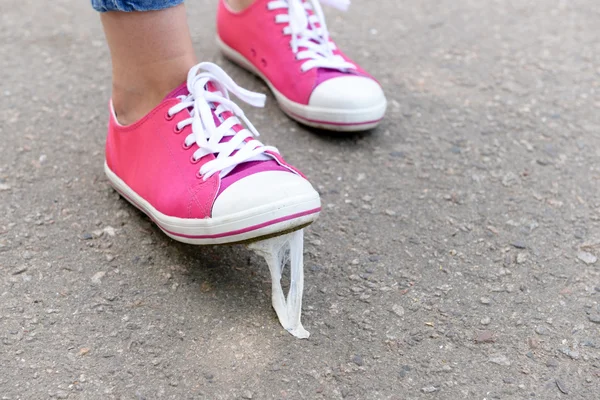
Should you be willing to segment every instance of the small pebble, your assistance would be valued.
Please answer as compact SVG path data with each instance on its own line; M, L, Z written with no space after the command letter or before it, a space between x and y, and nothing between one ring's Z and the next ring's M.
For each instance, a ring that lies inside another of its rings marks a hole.
M392 311L399 317L403 317L405 315L405 311L403 307L401 305L397 304L392 307Z
M518 240L511 243L512 246L518 249L525 249L527 246L524 241Z
M352 359L352 362L356 364L358 366L363 366L364 364L364 362L361 356L359 355L354 355Z
M514 185L518 183L519 182L519 178L515 173L511 172L509 172L503 177L502 181L502 185L506 187L509 187Z
M81 348L78 355L83 356L89 353L90 349L88 348Z
M597 261L597 257L594 255L588 252L587 252L582 251L577 254L577 258L586 264L589 265L595 264Z
M569 392L568 390L562 381L558 379L556 379L556 384L559 390L564 394L568 394Z
M108 236L113 237L116 235L116 232L114 228L110 226L108 226L103 229L103 232L107 234Z
M98 271L100 272L95 273L91 279L92 283L96 284L100 284L102 279L106 274L106 272L102 271Z
M484 325L489 325L491 322L491 318L488 316L484 317L480 320L480 322L483 326Z
M572 350L568 348L561 348L560 351L564 354L571 358L571 359L575 360L579 359L580 355L578 351Z
M129 217L129 212L128 212L125 210L121 210L117 212L116 216L119 218L125 218Z
M434 386L428 386L423 388L420 390L424 393L433 393L438 391L439 389Z
M600 314L589 315L589 321L593 323L600 324Z
M489 305L491 303L491 299L486 297L481 297L480 300L481 303L487 305Z
M243 395L242 393L242 398L245 399L251 399L253 398L253 394L252 392L247 390L248 391L244 391Z
M495 364L503 366L510 366L511 362L510 361L506 355L498 354L496 354L489 357L488 361Z
M537 349L539 346L539 341L537 338L533 337L529 337L527 340L527 342L530 348L533 349Z
M67 392L63 391L57 391L56 396L57 399L66 399L70 396L69 395Z
M535 329L535 333L539 335L547 335L549 334L548 329L542 326L537 326Z
M491 331L487 330L485 331L479 332L476 337L475 340L476 343L491 343L495 342L494 333Z
M0 192L3 191L7 191L11 189L11 188L8 184L0 183Z

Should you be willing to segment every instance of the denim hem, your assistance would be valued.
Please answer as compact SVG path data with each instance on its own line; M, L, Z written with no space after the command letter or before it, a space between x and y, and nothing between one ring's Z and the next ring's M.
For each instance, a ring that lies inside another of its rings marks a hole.
M139 11L143 11L160 10L172 7L181 4L185 0L91 0L92 7L99 12L116 11L128 12Z

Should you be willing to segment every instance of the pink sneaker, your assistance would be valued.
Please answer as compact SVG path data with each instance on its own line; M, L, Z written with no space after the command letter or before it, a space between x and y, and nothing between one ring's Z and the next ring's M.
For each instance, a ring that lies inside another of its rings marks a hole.
M105 172L115 189L147 215L169 236L178 241L195 244L215 244L239 242L275 235L301 228L313 222L320 212L320 197L302 174L285 162L274 147L265 146L253 137L259 134L239 107L229 99L229 92L251 105L264 106L265 96L242 89L219 67L210 63L202 63L190 70L186 85L182 85L146 116L132 125L123 126L118 123L111 105L106 152ZM248 128L244 128L237 117L243 120Z
M386 98L378 82L342 53L330 39L321 7L318 0L257 0L242 12L233 12L225 0L220 0L217 19L218 43L225 56L259 76L267 83L282 108L291 118L310 126L338 131L355 131L373 128L383 119L387 105ZM347 8L349 0L321 0L325 3L340 8Z

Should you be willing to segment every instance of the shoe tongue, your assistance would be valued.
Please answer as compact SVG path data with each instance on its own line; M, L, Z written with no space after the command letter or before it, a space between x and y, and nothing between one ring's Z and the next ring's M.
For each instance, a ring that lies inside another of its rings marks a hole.
M241 163L234 168L222 181L219 193L220 193L236 181L246 176L263 171L290 171L281 166L274 160L269 160L267 161L250 161ZM165 100L176 98L180 96L188 96L189 92L187 88L187 83L183 83L168 94L165 98ZM233 115L230 111L223 112L220 119L213 111L213 117L216 125L219 126L223 120ZM208 91L214 92L218 90L215 85L211 82L209 82L206 87ZM238 123L232 129L236 132L238 132L244 128ZM229 136L230 137L224 137L221 142L228 142L233 137ZM218 104L214 104L214 109L218 108Z
M187 87L187 83L185 82L179 86L169 93L164 99L165 100L173 99L182 96L188 96L190 93ZM213 92L217 91L217 89L213 83L209 82L206 87L207 90ZM217 116L213 112L213 117L218 127L222 123ZM214 110L218 105L219 104L214 104Z
M183 83L168 94L165 98L165 100L176 98L180 96L189 96L189 91L187 88L187 83ZM214 110L220 105L217 103L213 103L213 117L217 128L226 119L234 115L228 111L221 114L221 119L214 113ZM213 82L207 82L206 89L211 92L219 91ZM237 124L231 128L236 132L236 133L243 129L243 125ZM230 137L224 137L221 142L226 142L232 139Z
M213 117L217 126L220 126L223 121L230 117L234 116L232 112L228 111L224 111L226 112L221 113L220 117L213 112ZM210 92L217 92L218 90L216 86L212 82L208 82L206 88ZM237 124L232 127L232 128L236 133L243 129L243 125ZM224 137L220 142L226 142L232 139L230 137ZM219 103L212 103L214 111L219 105Z

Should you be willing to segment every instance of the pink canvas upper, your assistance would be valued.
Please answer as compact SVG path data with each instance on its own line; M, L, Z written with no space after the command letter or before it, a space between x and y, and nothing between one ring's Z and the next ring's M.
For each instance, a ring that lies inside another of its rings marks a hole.
M211 217L211 211L215 200L220 193L236 181L257 172L279 170L301 173L286 163L280 155L271 153L273 160L265 161L252 161L240 164L231 172L222 179L216 173L206 180L197 174L203 164L215 158L212 154L207 155L196 162L191 161L191 156L198 148L196 144L187 149L183 146L185 137L192 132L190 124L179 132L175 129L177 123L189 117L187 111L180 112L171 117L167 115L168 110L181 101L175 97L188 94L185 84L176 89L160 104L147 115L132 125L123 126L118 123L111 108L106 147L106 161L110 169L134 191L160 212L171 217L201 219ZM237 131L243 128L239 125L233 128Z
M217 16L217 31L220 38L224 43L238 52L254 65L271 83L275 88L289 99L306 106L315 87L326 80L350 74L373 78L338 49L334 52L358 67L349 72L320 68L314 68L305 72L301 72L301 66L305 60L297 60L290 46L290 36L284 35L283 30L286 24L275 24L276 15L287 13L286 9L268 10L267 5L270 0L257 0L242 12L233 12L226 3L226 0L219 0L219 4Z

